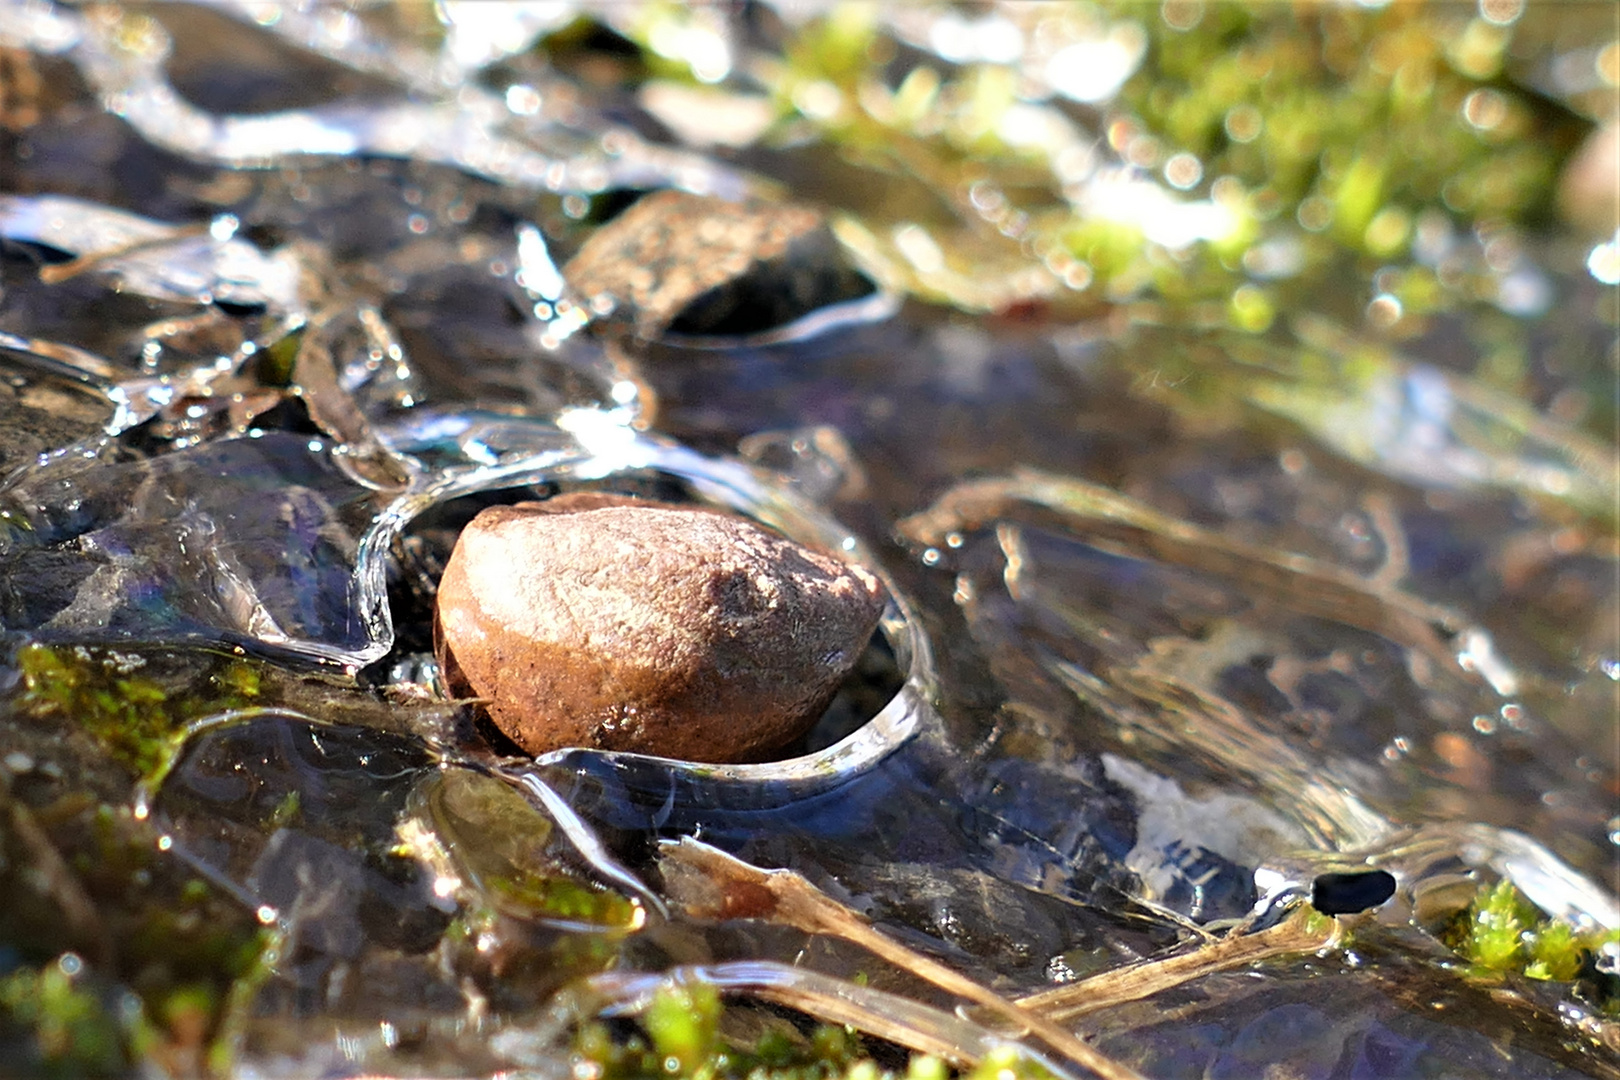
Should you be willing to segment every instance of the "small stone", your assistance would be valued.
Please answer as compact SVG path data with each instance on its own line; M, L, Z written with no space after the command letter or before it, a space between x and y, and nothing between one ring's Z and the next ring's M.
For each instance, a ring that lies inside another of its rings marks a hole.
M647 195L595 232L561 271L569 284L599 316L596 326L608 334L627 329L643 339L657 338L667 330L688 335L719 336L756 333L780 327L819 308L870 294L875 288L845 257L823 214L808 206L751 200L739 203L674 190Z
M712 763L762 760L803 733L818 718L861 653L885 605L883 585L867 571L727 513L598 494L584 493L482 510L463 531L441 578L437 603L436 652L452 690L484 699L490 720L525 751L537 755L563 747L591 747Z
M1594 237L1609 237L1620 225L1620 200L1615 197L1620 188L1620 122L1611 119L1591 132L1565 166L1559 183L1558 200L1566 221Z

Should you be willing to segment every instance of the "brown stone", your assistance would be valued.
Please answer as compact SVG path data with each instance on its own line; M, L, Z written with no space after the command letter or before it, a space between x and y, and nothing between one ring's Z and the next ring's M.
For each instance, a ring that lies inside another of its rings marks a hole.
M1609 237L1620 225L1620 200L1616 194L1620 189L1620 120L1611 119L1591 132L1565 166L1559 183L1558 200L1566 221L1594 237Z
M561 271L569 284L599 315L596 326L605 332L628 329L646 340L660 336L667 329L698 335L750 333L777 327L821 306L869 294L873 285L849 264L821 213L809 206L749 200L739 203L677 191L663 191L646 196L596 231Z
M488 508L475 517L459 538L439 586L436 628L437 654L453 690L484 699L491 721L532 755L571 746L631 751L705 762L759 761L798 736L819 716L867 643L885 602L883 588L873 575L824 552L805 547L744 519L714 511L584 493L546 501Z

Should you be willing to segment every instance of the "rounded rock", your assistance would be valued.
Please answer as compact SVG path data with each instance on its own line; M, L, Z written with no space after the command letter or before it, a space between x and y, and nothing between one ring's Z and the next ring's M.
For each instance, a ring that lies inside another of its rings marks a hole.
M583 492L546 501L486 508L462 532L440 581L435 625L436 653L452 690L484 699L489 718L522 749L536 755L564 747L589 747L714 763L762 760L804 732L818 718L869 640L886 600L883 587L872 574L824 552L805 547L752 522L717 511Z

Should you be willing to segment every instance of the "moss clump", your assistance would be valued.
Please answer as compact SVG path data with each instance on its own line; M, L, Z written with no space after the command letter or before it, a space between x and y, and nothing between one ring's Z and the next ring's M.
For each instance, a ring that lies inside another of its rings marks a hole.
M1192 25L1175 26L1161 17L1141 20L1150 41L1145 62L1123 89L1122 97L1169 147L1198 155L1208 176L1234 175L1260 194L1265 206L1293 217L1306 199L1320 199L1320 224L1348 247L1384 258L1406 250L1416 209L1440 205L1464 216L1491 215L1521 220L1545 211L1560 154L1572 149L1578 121L1566 114L1545 115L1549 106L1498 78L1512 35L1510 28L1473 26L1451 6L1406 4L1371 13L1322 7L1213 5ZM1117 4L1121 16L1141 16L1139 5Z
M491 877L486 884L501 904L540 917L612 928L629 928L637 919L637 907L625 897L567 877L522 871L509 877Z
M1528 943L1531 958L1524 968L1528 977L1541 980L1565 982L1574 980L1579 973L1582 947L1573 929L1567 923L1551 922L1530 934Z
M0 908L7 916L0 930L0 957L21 958L26 964L0 980L0 1019L21 1030L12 1042L27 1042L28 1072L54 1074L60 1058L62 1075L101 1075L105 1061L164 1061L173 1075L185 1075L218 1038L236 999L262 982L275 951L276 937L236 901L163 856L149 827L122 808L103 803L71 810L80 800L71 794L45 810L49 837L85 897L95 906L95 922L104 933L88 931L81 922L64 927L60 911L34 894L28 883L41 875L27 851L6 850L12 864L0 878ZM0 1032L0 1075L12 1075L6 1035Z
M705 983L669 985L659 990L640 1018L640 1030L619 1039L606 1023L594 1022L582 1027L574 1047L574 1076L588 1075L605 1080L857 1080L949 1080L954 1071L940 1059L927 1055L912 1055L904 1074L880 1066L852 1028L818 1024L806 1039L794 1039L780 1029L767 1030L749 1049L731 1044L721 1031L726 1010L715 987ZM1049 1073L1010 1045L993 1051L971 1071L959 1075L969 1080L1049 1080Z
M143 775L162 763L164 742L173 728L165 707L168 694L154 680L121 672L118 665L94 660L87 649L56 649L38 644L22 647L16 660L23 679L22 709L38 717L60 717L75 720L113 756Z
M146 664L144 657L111 649L30 644L19 649L15 663L21 675L20 712L34 719L62 719L78 725L112 757L141 777L151 776L166 764L173 750L173 738L185 722L212 713L246 707L257 702L261 689L258 669L243 659L212 658L205 677L190 681L182 691L141 670Z
M1003 1046L991 1052L965 1076L965 1080L1051 1080L1051 1073L1010 1046ZM935 1060L927 1058L913 1058L907 1080L925 1080L918 1075L918 1060L926 1062Z
M1620 932L1578 931L1565 922L1547 917L1506 879L1482 888L1472 903L1442 934L1442 939L1472 965L1478 975L1518 974L1533 979L1558 982L1577 982L1593 957L1606 942L1620 941ZM1604 1000L1597 1003L1611 1009L1617 1002Z
M662 1061L678 1063L680 1075L694 1075L719 1048L718 1024L721 1012L721 1003L715 987L705 984L670 987L657 995L642 1017L643 1026L650 1037L653 1049Z
M769 1031L749 1050L725 1041L720 1030L724 1010L715 986L700 983L662 987L640 1017L640 1029L621 1039L605 1023L593 1022L582 1026L574 1046L575 1075L591 1074L605 1080L669 1080L676 1077L703 1080L857 1080L856 1067L863 1064L858 1080L892 1080L892 1074L879 1071L862 1050L859 1039L842 1028L825 1025L816 1028L808 1041L791 1039L779 1031Z

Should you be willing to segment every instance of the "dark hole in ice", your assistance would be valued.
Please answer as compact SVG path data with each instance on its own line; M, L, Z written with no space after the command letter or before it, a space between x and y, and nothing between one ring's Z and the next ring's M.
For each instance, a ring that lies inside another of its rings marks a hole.
M783 327L817 310L870 296L877 290L872 281L845 261L829 231L818 229L794 241L779 257L754 263L747 272L694 298L680 311L668 328L672 334L696 337L725 337L755 334Z
M1396 883L1394 876L1383 870L1321 874L1312 882L1311 905L1324 915L1353 914L1379 906L1385 902L1394 894Z
M47 244L10 238L0 239L0 254L7 258L24 261L32 265L52 265L70 262L74 256L70 253Z
M311 417L307 405L301 398L289 397L254 416L251 429L263 433L275 432L312 438L324 438L327 434ZM172 431L167 430L170 420L160 413L125 432L122 437L123 445L139 454L157 457L172 450ZM222 425L226 422L226 417L218 415L215 422Z
M591 197L588 210L584 220L593 224L602 224L617 217L650 192L646 189L630 188L608 189Z
M604 88L616 85L636 85L645 80L649 73L639 46L616 30L587 15L582 15L536 42L534 50L544 55L546 63L561 73ZM522 65L497 64L490 73L498 78L517 79L523 76Z
M877 715L899 691L905 679L892 649L880 630L875 630L854 667L841 683L833 700L821 717L802 737L778 752L777 758L786 759L813 753L831 746L854 732Z
M262 251L271 251L292 241L298 235L286 226L272 222L249 222L245 221L240 224L236 237L252 244Z
M215 297L214 306L224 313L233 317L245 317L263 314L267 311L267 305L262 301L243 302Z
M1613 1001L1620 998L1620 954L1613 945L1602 946L1598 951L1583 950L1576 980L1582 992L1590 1001Z

